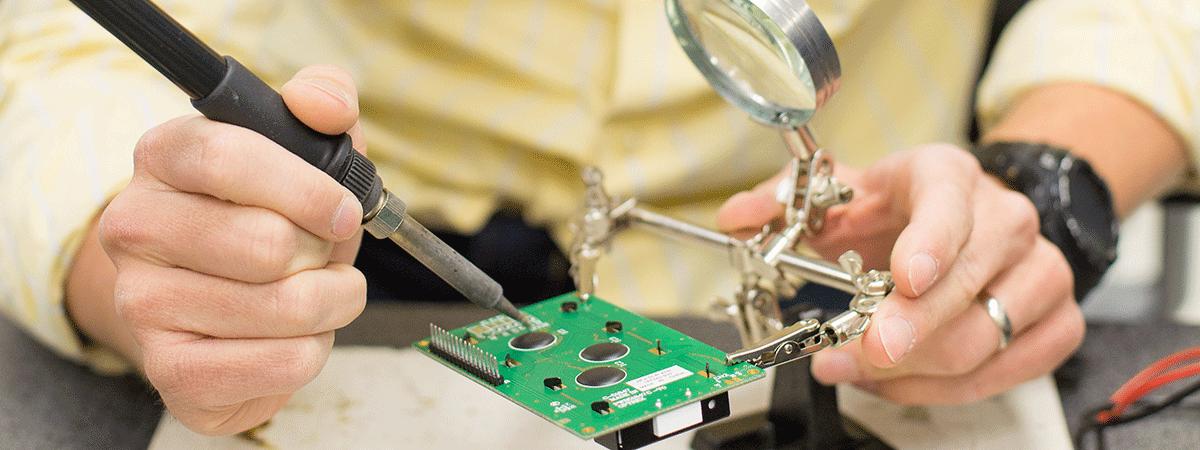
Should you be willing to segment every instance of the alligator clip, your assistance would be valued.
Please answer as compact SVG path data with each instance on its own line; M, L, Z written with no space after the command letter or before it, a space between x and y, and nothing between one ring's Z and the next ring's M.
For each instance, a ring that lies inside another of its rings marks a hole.
M749 347L726 355L726 364L733 364L741 361L745 361L762 368L770 367L806 357L828 346L828 340L819 333L821 326L819 321L815 319L805 319L794 324L763 340Z

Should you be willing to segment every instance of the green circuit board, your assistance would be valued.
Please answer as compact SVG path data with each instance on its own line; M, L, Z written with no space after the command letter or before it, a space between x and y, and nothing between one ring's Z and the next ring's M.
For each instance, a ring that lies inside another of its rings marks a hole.
M598 437L654 418L655 431L660 421L687 424L699 420L700 405L713 406L721 393L766 376L763 370L747 363L725 364L724 352L670 328L596 298L584 303L572 292L521 309L533 317L533 331L503 314L449 331L431 326L431 337L414 343L415 348L510 400L584 439Z

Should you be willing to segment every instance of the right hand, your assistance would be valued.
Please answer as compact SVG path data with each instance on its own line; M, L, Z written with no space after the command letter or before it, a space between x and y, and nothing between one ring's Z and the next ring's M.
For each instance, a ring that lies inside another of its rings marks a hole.
M850 248L860 253L867 268L891 270L895 287L873 314L865 334L839 348L814 354L812 363L813 378L827 384L850 382L892 402L907 404L959 404L977 401L1052 371L1081 344L1085 330L1082 314L1072 294L1072 272L1060 250L1039 234L1037 211L1028 198L983 172L975 158L964 149L946 144L927 144L884 156L865 170L841 165L834 170L838 178L854 189L854 201L828 209L823 231L804 242L830 260ZM730 198L717 215L722 231L755 230L785 213L773 194L784 173L752 190ZM1011 344L999 349L1001 333L980 302L981 296L992 296L1004 302L1015 336Z
M172 414L191 429L210 436L242 432L271 418L295 392L317 376L331 351L335 331L357 317L365 306L366 289L363 275L351 266L361 239L362 208L352 193L321 171L256 132L196 116L184 116L147 131L135 150L133 181L107 207L99 223L99 238L116 267L115 308L136 339L142 368ZM329 65L303 68L281 91L291 112L311 127L328 135L349 132L360 153L363 144L354 83L347 72Z

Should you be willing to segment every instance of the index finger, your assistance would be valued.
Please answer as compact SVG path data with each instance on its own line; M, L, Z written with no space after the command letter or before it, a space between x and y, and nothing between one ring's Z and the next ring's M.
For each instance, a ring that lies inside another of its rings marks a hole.
M908 223L898 237L893 249L890 264L897 290L906 297L913 298L920 296L949 269L949 262L954 261L970 236L974 223L972 199L976 181L981 172L974 158L962 150L949 146L927 150L909 161L909 191L905 197L909 211Z
M862 346L868 360L878 367L893 367L901 361L913 347L967 308L975 297L994 276L1030 249L1037 234L1036 215L1027 199L987 178L971 156L959 149L926 151L923 157L913 158L913 170L921 169L922 173L913 173L909 197L914 212L893 248L892 261L897 288L892 294L893 301L883 303L876 312L876 321L868 331Z
M262 207L277 212L311 233L326 240L337 242L350 238L359 228L362 215L360 202L349 190L319 169L260 134L247 129L198 117L192 116L173 120L145 134L135 149L135 182L150 186L165 185L175 190L214 197L241 205Z

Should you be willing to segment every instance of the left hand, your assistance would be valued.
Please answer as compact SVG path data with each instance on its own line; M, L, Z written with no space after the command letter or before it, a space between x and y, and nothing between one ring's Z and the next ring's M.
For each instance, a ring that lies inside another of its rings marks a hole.
M818 380L827 384L850 382L895 402L921 404L969 403L998 393L1052 371L1081 344L1085 329L1081 311L1073 297L1073 275L1063 254L1040 234L1037 213L1029 199L982 172L974 157L962 149L947 144L930 144L887 156L864 171L838 164L833 174L855 190L852 202L829 209L824 230L806 243L829 260L850 249L863 255L866 268L891 270L896 287L873 315L870 327L862 337L838 349L816 353L811 371ZM752 190L732 196L718 214L718 225L723 231L735 233L759 229L763 223L781 218L783 206L774 200L775 187L783 177L782 173ZM990 296L1000 300L1012 322L1014 338L1006 348L998 351L1000 332L979 301Z

